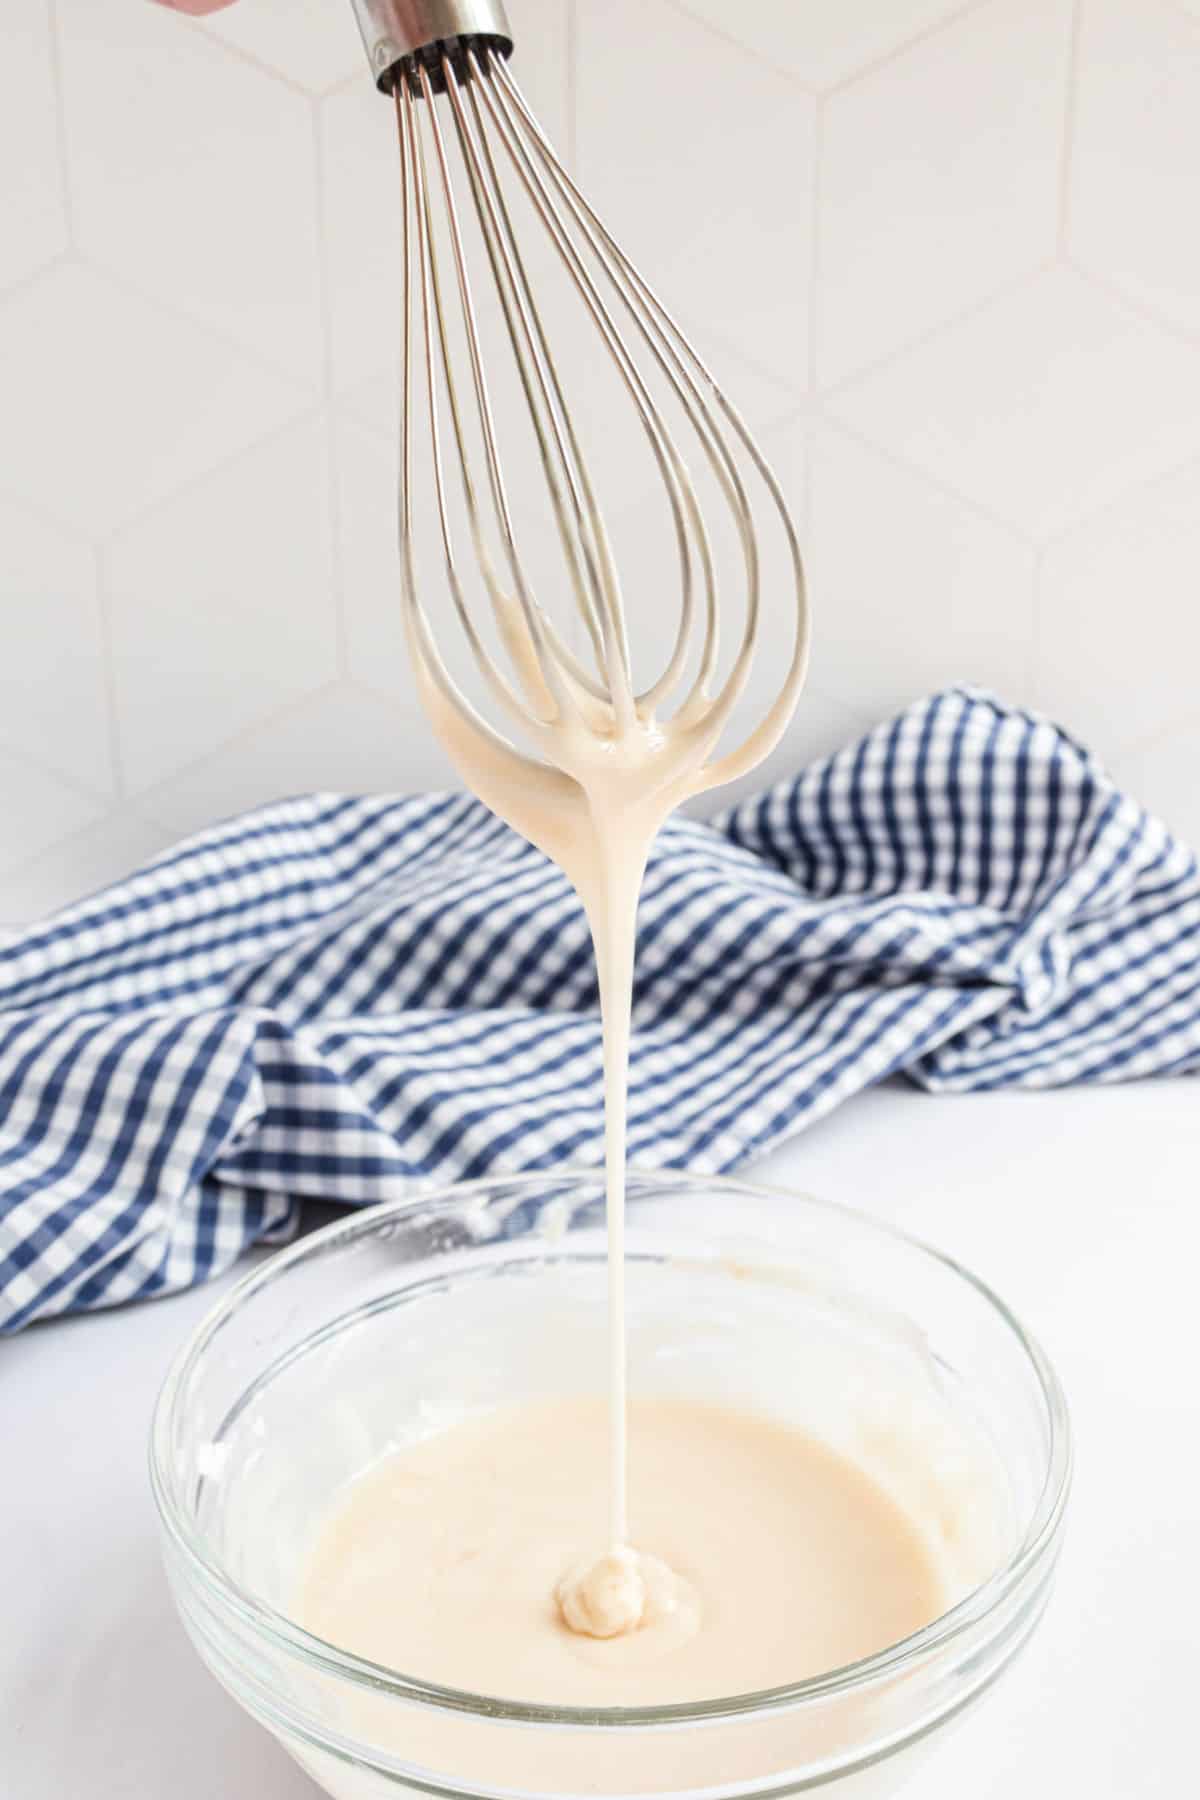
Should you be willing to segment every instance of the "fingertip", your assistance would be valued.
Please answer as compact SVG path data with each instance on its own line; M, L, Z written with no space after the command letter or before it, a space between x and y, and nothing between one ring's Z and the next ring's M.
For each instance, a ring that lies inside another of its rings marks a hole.
M235 2L233 0L152 0L152 3L192 16L201 16L222 10Z

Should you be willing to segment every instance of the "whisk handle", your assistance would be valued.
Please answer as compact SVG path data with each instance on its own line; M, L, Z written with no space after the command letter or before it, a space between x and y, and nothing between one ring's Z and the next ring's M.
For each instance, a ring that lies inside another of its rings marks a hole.
M425 63L436 91L441 85L441 52L444 47L453 55L468 44L485 45L508 57L513 47L511 33L502 0L351 0L374 78L381 91L390 94L402 72L411 75L420 61Z

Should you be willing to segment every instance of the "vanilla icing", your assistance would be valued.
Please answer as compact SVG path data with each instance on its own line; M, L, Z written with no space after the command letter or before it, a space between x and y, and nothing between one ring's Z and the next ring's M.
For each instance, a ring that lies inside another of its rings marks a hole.
M409 643L419 688L435 734L466 784L490 809L553 859L572 883L584 906L595 949L603 1035L610 1356L609 1389L609 1518L606 1554L628 1549L628 1456L624 1247L627 1092L637 905L649 849L666 816L682 801L750 770L774 748L793 711L803 681L805 657L802 629L781 691L756 730L738 750L712 761L739 680L731 682L716 705L699 688L673 717L661 719L623 687L612 700L599 700L566 669L555 670L558 695L550 693L526 612L513 601L499 609L502 636L530 713L528 731L539 759L520 753L450 691L419 614L409 620ZM567 1621L591 1617L582 1592L563 1609ZM569 1580L587 1587L588 1573L577 1569ZM637 1609L627 1609L630 1630L641 1621Z

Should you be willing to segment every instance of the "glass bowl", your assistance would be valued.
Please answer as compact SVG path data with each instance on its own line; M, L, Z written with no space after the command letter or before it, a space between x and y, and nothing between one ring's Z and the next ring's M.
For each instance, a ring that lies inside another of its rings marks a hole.
M183 1622L210 1670L336 1800L382 1800L399 1795L781 1795L828 1788L833 1800L892 1794L932 1745L980 1699L1027 1640L1045 1607L1059 1550L1071 1461L1064 1397L1045 1357L995 1294L947 1258L866 1216L801 1195L684 1174L630 1178L627 1271L631 1394L700 1396L773 1414L823 1438L867 1467L938 1542L953 1569L953 1605L926 1629L858 1663L792 1684L685 1706L577 1709L455 1690L365 1660L309 1634L291 1614L314 1532L343 1486L396 1447L481 1407L604 1389L607 1353L603 1184L597 1172L486 1180L351 1214L270 1260L223 1299L183 1349L164 1383L152 1425L151 1470L169 1579Z

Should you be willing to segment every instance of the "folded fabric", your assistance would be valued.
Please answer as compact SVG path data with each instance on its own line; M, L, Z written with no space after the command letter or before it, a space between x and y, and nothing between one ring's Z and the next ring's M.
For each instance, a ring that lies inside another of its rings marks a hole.
M593 960L582 912L559 871L472 799L456 794L399 799L314 796L278 803L201 833L122 883L0 943L0 1327L169 1291L213 1275L256 1239L287 1232L303 1195L362 1205L456 1178L602 1161L601 1057ZM1092 756L1048 722L966 688L918 703L859 742L708 824L677 818L662 832L647 874L639 930L628 1153L632 1166L727 1171L894 1071L936 1091L1126 1079L1200 1070L1200 873L1195 856L1113 785Z

